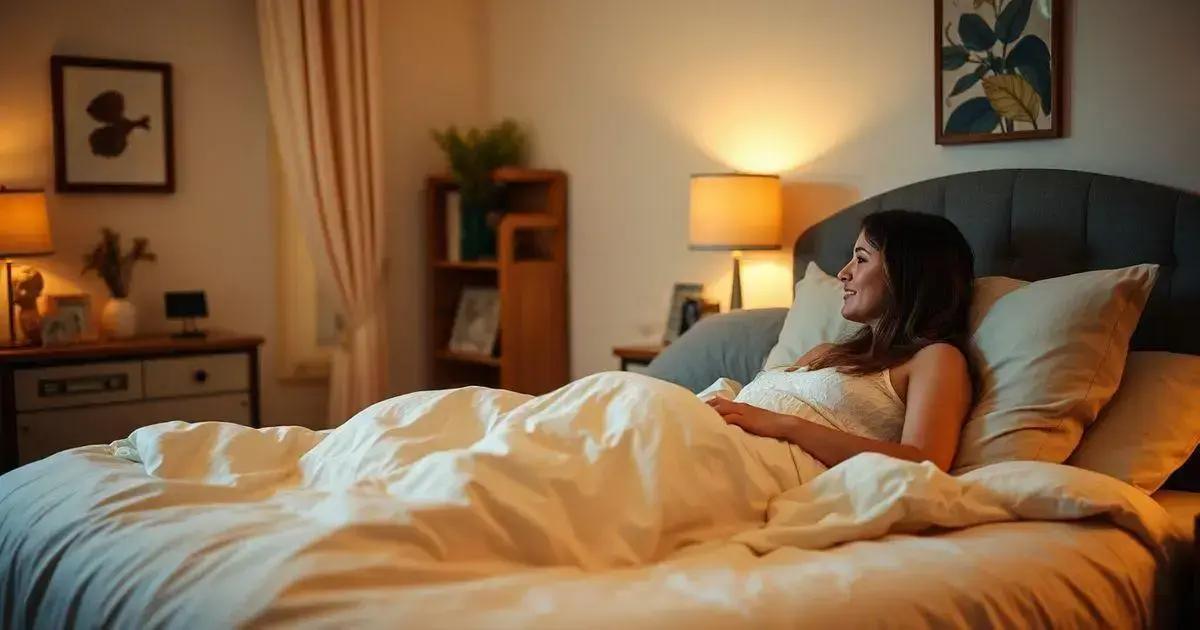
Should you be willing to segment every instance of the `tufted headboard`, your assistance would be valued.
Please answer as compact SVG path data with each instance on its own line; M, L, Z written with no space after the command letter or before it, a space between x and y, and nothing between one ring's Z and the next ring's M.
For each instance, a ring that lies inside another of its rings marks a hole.
M1116 268L1141 263L1159 263L1160 275L1131 344L1134 350L1163 350L1200 355L1200 195L1147 182L1078 171L1043 169L1004 169L957 174L918 182L877 195L849 207L807 230L794 244L794 271L797 281L810 260L833 274L847 262L861 219L874 210L905 209L943 215L957 225L975 250L976 276L1003 275L1030 281L1095 269ZM1196 454L1176 476L1185 476L1188 487L1200 487L1200 454Z

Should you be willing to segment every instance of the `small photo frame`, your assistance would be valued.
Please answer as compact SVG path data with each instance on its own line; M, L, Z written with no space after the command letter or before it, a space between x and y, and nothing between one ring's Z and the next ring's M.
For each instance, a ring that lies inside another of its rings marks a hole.
M719 312L719 304L715 302L709 302L701 299L691 298L687 298L683 304L681 312L680 335L684 334L706 316Z
M465 287L462 291L459 301L449 346L450 351L456 353L492 356L494 352L499 330L499 319L500 301L498 289L482 287Z
M55 55L51 57L51 88L52 92L56 188L57 192L173 193L175 188L171 65L166 63L92 58Z
M43 340L46 345L56 345L64 343L72 343L89 339L94 337L90 294L70 294L68 295L51 295L46 298L48 316L43 319ZM55 324L54 339L48 333L53 322Z
M676 340L687 329L683 325L685 318L685 307L688 300L693 300L703 304L702 294L704 285L697 283L675 283L673 287L666 327L663 338L663 343L668 344Z

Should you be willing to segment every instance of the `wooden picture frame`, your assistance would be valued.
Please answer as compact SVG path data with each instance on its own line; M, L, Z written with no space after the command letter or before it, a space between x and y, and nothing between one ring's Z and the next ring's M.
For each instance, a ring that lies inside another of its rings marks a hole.
M490 357L494 355L499 331L500 305L500 295L498 289L492 287L476 286L468 286L463 288L459 298L449 346L450 351L459 354Z
M56 192L173 193L175 188L172 87L172 65L165 63L55 55L51 57L51 90L52 94Z
M675 283L672 290L671 299L668 312L666 326L662 340L664 345L669 344L676 340L685 330L683 326L684 307L687 301L692 300L703 304L703 285L699 283Z
M1062 0L935 0L934 50L935 143L940 145L1055 138L1063 137L1066 100L1063 88L1064 59L1063 54L1064 11ZM1044 7L1049 7L1050 17L1044 16Z
M42 319L42 333L43 345L52 346L76 343L96 338L91 303L91 296L87 294L60 294L46 296L46 314Z

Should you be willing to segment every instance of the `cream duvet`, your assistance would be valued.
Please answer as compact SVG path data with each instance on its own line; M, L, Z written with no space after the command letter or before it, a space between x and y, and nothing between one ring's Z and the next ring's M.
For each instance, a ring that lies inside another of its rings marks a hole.
M706 620L706 606L724 611L739 592L701 591L688 611L673 607L654 613L687 585L669 582L638 591L644 607L614 610L604 604L621 598L621 582L653 569L732 553L740 564L791 550L819 550L855 540L1008 521L1101 518L1135 536L1151 555L1162 555L1175 533L1163 508L1133 488L1097 474L1062 466L1024 462L988 466L954 479L932 466L861 454L828 471L795 446L745 434L682 388L635 374L609 373L586 378L539 398L478 388L416 393L377 403L335 430L316 432L294 427L255 430L231 424L169 422L140 429L121 442L68 451L0 476L0 620L7 626L227 627L236 625L393 626L529 625L696 624ZM593 579L597 599L579 601ZM812 588L793 598L820 597Z

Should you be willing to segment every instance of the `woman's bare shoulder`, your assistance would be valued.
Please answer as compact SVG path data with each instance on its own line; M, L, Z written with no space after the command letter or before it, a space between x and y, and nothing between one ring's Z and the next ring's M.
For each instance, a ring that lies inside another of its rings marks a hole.
M968 373L967 359L959 348L949 343L940 342L931 344L922 348L910 359L911 369L934 374L960 373L964 375Z

